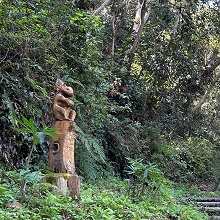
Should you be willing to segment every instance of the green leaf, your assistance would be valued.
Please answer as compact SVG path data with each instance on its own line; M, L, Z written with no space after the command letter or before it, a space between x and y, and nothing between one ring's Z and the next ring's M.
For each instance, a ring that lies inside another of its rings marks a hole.
M146 169L144 173L144 177L145 179L148 175L148 169Z
M44 128L39 132L42 132L46 135L53 138L56 137L57 133L56 129L52 127L50 127L44 126Z
M0 195L3 194L5 194L7 191L5 187L0 185Z
M14 127L17 123L17 119L16 114L13 103L10 99L6 91L4 89L4 94L2 95L3 99L3 101L6 105L8 108L10 113L8 117L13 125Z
M80 82L80 81L75 80L71 77L68 75L64 75L62 78L63 81L75 84L81 86L83 88L85 88L83 84L81 83Z
M22 120L18 120L19 124L23 125L22 126L22 128L14 128L15 130L19 132L23 132L27 133L36 134L37 132L37 128L35 123L34 120L30 119L29 121L26 117L22 116Z
M32 183L36 182L40 182L41 178L42 180L43 174L41 172L37 171L33 172L31 172L26 175L26 182Z
M37 135L34 135L34 144L35 144L39 143L39 139Z
M20 174L21 176L25 175L31 171L27 169L22 169L21 171L20 169Z
M46 136L44 132L37 132L37 136L39 140L39 141L41 145L44 141L45 139L45 135Z

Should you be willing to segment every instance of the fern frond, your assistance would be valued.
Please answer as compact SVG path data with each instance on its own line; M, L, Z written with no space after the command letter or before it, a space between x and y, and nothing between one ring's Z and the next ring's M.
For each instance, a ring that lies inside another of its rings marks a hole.
M48 95L47 91L45 89L38 85L36 81L28 76L25 77L30 84L33 89L40 92L45 98L50 98Z
M9 110L10 113L9 118L11 122L13 125L13 126L17 125L17 119L16 114L13 103L10 99L6 91L4 89L4 94L2 95L3 99L3 101L6 105Z
M95 161L99 161L103 163L107 162L106 161L106 158L103 147L95 137L92 137L84 132L79 126L76 126L77 135L76 140L77 141L85 147L90 155L91 156L93 157Z
M102 164L106 163L106 158L103 147L98 140L94 137L85 133L81 128L77 126L76 128L77 134L76 139L76 143L78 146L76 149L76 163L78 163L79 168L80 172L89 177L92 178L96 177L102 165Z
M89 155L86 149L82 147L82 149L80 146L80 151L78 153L79 157L77 159L78 164L78 168L80 172L81 173L85 176L89 177L90 178L95 178L97 175L98 169L97 169L98 167L95 160Z

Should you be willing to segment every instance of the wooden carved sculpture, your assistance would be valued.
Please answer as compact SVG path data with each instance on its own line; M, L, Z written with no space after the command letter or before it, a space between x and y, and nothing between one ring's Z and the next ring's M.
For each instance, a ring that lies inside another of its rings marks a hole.
M70 99L73 95L73 89L67 86L59 79L57 79L56 84L56 93L53 100L53 111L55 122L53 126L57 132L57 136L51 139L50 143L49 156L49 160L48 165L52 168L53 172L63 174L69 174L67 180L67 186L70 190L72 192L71 196L74 197L79 195L79 178L75 173L74 150L75 134L76 126L74 120L76 116L76 112L70 108L75 103Z
M75 111L70 109L70 107L75 103L69 98L73 96L73 90L72 88L67 86L59 79L57 79L56 84L56 94L54 98L53 109L54 116L56 120L61 120L59 121L65 120L70 121L74 121L76 114L76 112Z

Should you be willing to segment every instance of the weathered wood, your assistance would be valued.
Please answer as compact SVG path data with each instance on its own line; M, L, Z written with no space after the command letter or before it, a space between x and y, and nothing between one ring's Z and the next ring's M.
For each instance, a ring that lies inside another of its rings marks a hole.
M53 172L58 173L67 173L74 174L75 172L74 152L75 132L76 129L75 122L71 121L56 121L53 126L56 130L57 130L58 134L55 138L51 138L50 144L48 165L52 168Z
M51 173L44 175L44 177L42 178L42 182L46 182L58 187L53 189L53 193L57 192L57 190L60 194L65 195L67 194L67 182L68 176L71 174L63 173Z
M220 207L203 207L203 210L207 212L218 213L220 213Z
M55 120L56 120L53 126L57 131L57 135L55 138L51 138L49 152L49 157L48 164L54 173L46 176L45 177L46 182L50 182L58 188L59 193L66 195L69 188L70 196L74 199L78 198L80 193L80 180L75 171L74 150L75 136L76 126L74 120L76 116L76 112L70 108L74 103L70 98L73 94L73 89L67 86L59 79L57 79L56 84L56 93L54 97L53 104L53 111Z
M79 198L80 192L80 181L79 177L75 174L61 173L50 173L43 176L42 182L46 182L56 186L56 189L53 190L53 193L56 193L57 191L62 195L68 195L69 191L70 192L70 196L74 199Z
M74 199L78 199L80 194L80 180L78 176L76 175L72 175L68 178L67 185L70 191L70 196Z
M210 220L220 220L220 215L217 214L220 214L220 197L198 197L196 198L190 198L192 199L187 198L187 200L195 201L202 211L204 211L208 213L209 217Z
M23 208L22 204L18 202L14 201L15 202L10 202L5 206L12 208Z
M210 216L210 220L220 220L220 216Z
M220 206L220 202L199 202L197 203L203 206L215 207Z
M195 198L192 200L199 202L220 202L220 197L209 197L205 198Z
M73 90L72 88L67 86L59 79L57 79L56 84L56 93L53 100L53 110L54 118L59 121L63 121L65 120L70 121L74 121L74 120L76 116L76 112L70 108L74 103L74 102L69 98L73 96Z
M60 177L58 178L57 179L56 184L60 193L63 195L66 195L67 191L67 180L63 178L65 177Z

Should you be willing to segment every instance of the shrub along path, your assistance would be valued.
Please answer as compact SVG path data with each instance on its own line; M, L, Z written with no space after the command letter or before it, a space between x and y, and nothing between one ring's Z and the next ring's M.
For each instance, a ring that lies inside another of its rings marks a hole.
M220 197L208 197L206 198L195 198L194 201L196 201L198 205L200 205L202 209L203 210L210 214L209 215L211 220L220 220Z

